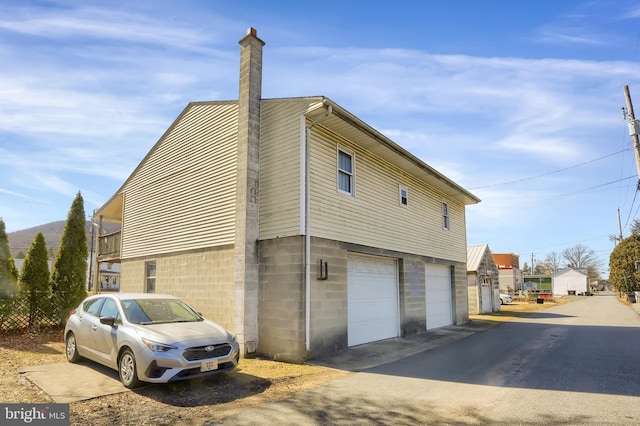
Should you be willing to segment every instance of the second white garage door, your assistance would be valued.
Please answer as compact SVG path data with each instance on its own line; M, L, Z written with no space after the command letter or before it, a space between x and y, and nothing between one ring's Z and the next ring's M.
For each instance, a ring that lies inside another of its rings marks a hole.
M349 255L348 260L348 346L351 346L399 336L399 321L397 263L395 259L369 256Z
M451 286L451 271L449 266L445 265L435 265L426 265L426 328L431 329L453 324L453 316Z

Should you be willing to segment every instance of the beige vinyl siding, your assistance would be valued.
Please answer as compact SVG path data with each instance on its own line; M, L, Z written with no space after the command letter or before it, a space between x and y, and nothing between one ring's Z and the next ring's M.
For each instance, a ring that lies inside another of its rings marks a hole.
M315 128L312 137L312 202L311 233L315 236L404 252L462 262L466 262L466 238L464 205L437 192L427 185L334 134ZM338 192L336 162L338 144L355 153L355 198ZM407 207L399 206L398 185L404 185L408 190L408 203ZM443 229L442 201L449 203L450 230Z
M272 100L264 100L261 107L260 192L260 239L280 238L301 234L302 207L301 200L304 182L302 172L303 153L301 147L304 135L303 113L320 104L318 100L301 98L302 99Z
M161 139L136 171L125 187L123 242L122 257L127 258L216 246L233 243L235 230L235 206L238 108L236 103L190 104Z

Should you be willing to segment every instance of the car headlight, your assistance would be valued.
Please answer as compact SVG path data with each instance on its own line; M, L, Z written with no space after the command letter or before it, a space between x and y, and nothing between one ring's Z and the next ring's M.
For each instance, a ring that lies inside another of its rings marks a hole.
M169 345L163 344L146 339L143 338L142 341L145 345L148 348L154 352L164 352L168 351L172 349L177 349L177 347Z

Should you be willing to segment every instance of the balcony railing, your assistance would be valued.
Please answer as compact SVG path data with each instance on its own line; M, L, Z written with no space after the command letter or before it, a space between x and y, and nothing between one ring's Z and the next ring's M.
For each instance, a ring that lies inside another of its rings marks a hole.
M112 261L120 259L121 235L121 231L117 231L109 234L99 236L98 251L98 260L102 262L105 261Z

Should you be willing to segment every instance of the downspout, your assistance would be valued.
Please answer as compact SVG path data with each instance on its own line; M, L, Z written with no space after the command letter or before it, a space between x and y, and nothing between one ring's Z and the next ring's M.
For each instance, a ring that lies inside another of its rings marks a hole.
M304 222L305 244L305 348L308 354L310 350L310 330L311 308L310 293L311 295L311 260L310 243L311 239L310 222L311 211L310 206L311 199L310 190L310 153L311 129L317 124L332 114L332 106L327 104L327 109L324 115L320 116L305 127L305 183L304 187L305 193L305 218Z

